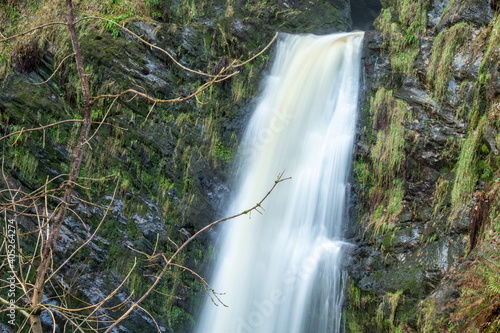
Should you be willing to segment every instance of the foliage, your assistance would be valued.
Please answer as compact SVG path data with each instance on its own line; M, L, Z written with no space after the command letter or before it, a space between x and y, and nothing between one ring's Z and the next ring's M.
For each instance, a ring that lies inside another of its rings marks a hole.
M483 117L476 131L470 132L467 138L463 143L458 162L456 166L456 175L451 195L451 202L454 215L461 209L464 202L468 202L470 199L474 190L477 180L476 166L478 149L480 145L487 121L485 116Z
M498 254L498 238L491 239L487 242L484 241L476 253L479 256L460 270L458 286L460 289L460 297L455 302L457 309L451 317L451 322L455 324L460 331L497 332L500 328L500 258Z
M379 328L382 332L383 327L387 327L390 332L395 332L396 330L394 320L397 308L399 304L401 298L403 295L403 303L404 301L403 290L400 290L393 293L386 293L383 298L382 302L380 303L376 313L376 321Z
M491 65L491 61L493 54L497 48L500 43L500 15L496 15L496 16L490 25L489 30L490 34L486 49L480 65L479 72L482 73L487 70L487 66Z
M429 5L429 0L420 0L416 1L406 0L399 0L390 6L384 8L381 13L374 22L375 27L383 33L384 41L384 46L388 53L391 60L392 69L396 72L401 72L410 75L414 74L414 62L419 53L420 44L419 39L426 32L427 18L427 8Z
M378 309L377 295L363 290L355 284L350 276L347 283L347 295L346 295L348 307L347 312L347 319L346 317L348 331L354 333L360 333L377 330L377 326L376 319L370 314Z
M373 227L376 233L383 232L391 229L395 221L397 216L403 208L402 204L403 196L402 167L405 157L405 132L403 124L406 116L407 106L403 101L393 97L393 93L382 87L376 92L375 96L370 99L370 113L372 117L375 130L378 130L376 142L371 149L371 157L372 172L370 173L372 184L369 193L373 215L371 217L369 225Z
M83 254L77 257L107 276L124 275L134 262L134 254L123 243L145 252L157 247L166 250L185 239L178 229L185 228L191 231L205 221L210 212L201 211L205 206L196 173L208 167L207 162L221 170L231 163L238 140L236 134L224 129L235 115L234 103L242 104L256 94L259 75L268 62L268 57L264 56L245 66L234 80L240 84L234 89L236 99L231 98L232 85L227 91L216 85L207 90L201 100L166 106L128 98L119 99L114 103L102 100L95 103L91 120L107 122L99 126L92 126L88 152L83 161L77 196L82 200L99 201L113 193L114 185L109 179L117 179L119 199L123 202L122 210L113 212L128 221L124 224L111 219L104 224L101 235L107 237L99 245L108 260L104 262L92 252L92 260ZM16 43L0 43L0 62L6 70L0 97L1 125L9 132L74 118L80 119L83 102L79 77L70 57L47 84L32 86L25 81L39 82L49 77L63 58L72 51L63 27L53 26L39 31L37 45L44 56L38 68L30 67L23 76L7 72L12 64L11 51L21 46ZM92 96L115 93L135 85L160 98L189 93L202 83L167 61L152 55L150 49L129 41L130 37L112 23L88 19L80 22L79 36ZM77 5L85 12L79 17L102 16L134 29L132 21L139 20L151 24L161 47L171 50L179 58L189 59L197 70L212 71L219 58L229 51L234 59L246 59L255 54L272 34L271 29L262 29L254 34L238 34L232 17L213 18L215 26L197 23L203 7L191 0L197 11L191 18L169 17L174 22L163 25L153 21L146 15L158 15L159 1L146 2L156 8L149 12L142 1L83 1ZM81 124L62 124L46 130L10 138L9 142L0 143L6 161L5 168L7 174L20 181L27 191L43 186L47 176L68 172L71 161L70 153L75 145ZM177 305L177 295L190 288L190 307L203 292L202 286L193 285L193 276L176 268L156 294L143 303L145 308L165 322L177 325L176 330L188 331L193 317L184 308ZM41 6L31 9L32 1L0 3L0 13L12 13L0 27L0 33L8 36L51 20L66 20L62 2L39 1ZM159 207L159 222L166 232L158 241L146 237L136 218L148 217L152 207ZM141 262L136 268L125 286L139 295L151 283L147 275L153 275L154 270ZM153 83L147 78L149 62L160 68L164 84ZM191 31L187 37L194 47L186 46L185 39L179 37L182 30L176 24L191 24L183 31ZM27 252L37 239L23 238ZM54 209L59 202L49 199L49 208ZM33 46L30 36L19 40ZM160 310L153 310L150 304L163 304ZM91 223L95 229L98 223L92 213ZM201 125L210 122L205 134ZM209 254L202 251L200 261ZM78 205L74 214L82 214ZM30 231L22 227L21 231L29 235ZM193 219L195 214L204 218Z
M433 202L434 209L433 212L433 218L435 218L446 208L445 205L449 192L450 184L448 180L446 180L442 175L438 180L436 186L433 197L434 197Z
M500 16L496 12L491 24L481 27L463 22L433 30L427 30L427 12L430 8L430 1L385 0L383 9L375 23L383 38L383 51L389 58L394 75L375 82L376 94L370 97L370 116L363 133L363 144L371 151L368 159L365 148L354 163L354 173L369 206L363 220L367 223L368 241L386 248L391 246L400 225L394 225L405 198L405 188L413 185L430 184L422 175L429 174L424 166L418 171L403 172L422 160L405 151L405 127L409 134L415 134L415 149L437 152L439 157L431 168L439 171L434 191L431 196L425 189L425 200L414 202L413 215L403 215L412 221L403 225L412 231L424 227L421 237L421 246L427 248L449 241L447 249L460 248L455 239L446 239L457 232L464 235L465 225L453 225L457 219L464 223L480 209L482 222L478 230L479 244L463 263L460 269L447 274L441 285L445 286L459 279L460 297L453 302L442 305L443 299L449 300L455 297L451 289L440 288L438 293L432 294L433 290L425 291L427 298L419 304L418 323L403 320L400 316L390 325L390 305L386 297L378 297L378 309L358 309L360 291L348 285L356 311L368 311L378 324L376 328L366 328L372 320L358 316L355 324L347 322L352 332L374 331L435 332L496 332L500 330L499 265L499 249L500 221L497 194L500 182L498 148L500 144L500 112L497 86L500 33ZM449 126L452 121L446 117L448 111L455 112L455 124L465 125L466 132L437 143L428 140L428 130L443 126ZM390 89L402 95L422 116L412 122L403 102L398 108L397 99ZM409 85L432 96L429 104L416 101L406 96ZM453 73L455 62L467 60L463 71ZM449 99L448 89L453 88L452 79L456 81L455 99ZM390 122L399 114L403 116L398 120L401 127ZM422 301L422 295L408 293L408 297L415 297ZM396 273L391 278L400 283L401 277ZM429 54L422 40L432 47ZM423 277L412 271L416 278L411 284ZM370 275L383 279L381 272ZM399 256L407 250L396 249ZM423 259L419 258L414 264L420 265ZM402 111L396 114L389 113L397 109ZM405 165L406 156L412 165ZM474 228L471 220L468 231ZM448 259L457 257L448 253ZM392 267L391 257L387 267ZM478 204L482 199L485 207Z
M458 50L469 41L472 35L471 25L464 23L460 23L453 26L449 29L446 29L439 33L435 39L432 48L432 55L429 67L428 82L430 87L434 90L434 94L436 98L440 102L444 100L445 96L452 73L452 62Z
M49 22L60 22L66 20L65 7L64 1L37 0L23 0L15 2L0 3L0 33L5 36L10 36L40 26ZM40 30L35 35L29 34L16 38L12 44L0 43L0 58L14 56L16 62L21 63L31 62L29 58L41 57L48 50L54 53L56 61L62 60L69 53L71 48L65 28L61 25L53 25ZM147 8L143 1L135 0L118 1L114 0L99 1L91 0L82 0L79 4L87 16L99 16L109 18L119 23L125 23L133 17L134 20L151 21ZM81 27L80 32L81 36L94 27L100 27L111 32L116 37L118 33L117 29L113 25L92 20L85 20L80 23ZM0 79L4 79L9 69L9 62L0 60ZM25 70L30 71L38 68L39 63L37 60L33 65L27 66Z

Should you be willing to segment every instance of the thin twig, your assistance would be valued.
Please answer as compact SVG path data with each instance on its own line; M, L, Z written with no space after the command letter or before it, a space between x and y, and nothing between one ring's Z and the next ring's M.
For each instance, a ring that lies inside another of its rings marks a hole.
M10 40L15 38L43 28L54 25L67 25L67 23L63 22L50 22L52 23L47 23L40 26L38 26L34 28L20 33L6 38L0 40L0 43L3 42Z
M31 132L41 130L55 126L66 123L75 122L79 123L83 123L85 119L68 119L43 126L35 128L27 129L22 129L18 131L11 133L0 138L0 142L1 141L17 134L22 134L27 132ZM103 123L105 124L117 127L123 130L127 130L116 125L107 123ZM102 122L90 122L96 124L100 123Z
M70 57L75 55L75 53L73 53L67 56L62 60L61 61L50 77L46 80L42 82L38 83L32 83L24 81L24 83L25 83L36 86L37 85L41 85L47 83L57 72L65 60L69 58Z
M28 319L30 315L26 310L26 309L18 307L19 306L13 305L15 310L19 311L20 312L25 316L26 316ZM0 302L1 302L7 305L11 306L12 303L8 300L3 299L5 298L0 297ZM7 309L6 309L7 311L9 310Z
M119 318L111 325L106 329L105 333L109 333L115 326L129 316L129 315L137 305L141 303L152 291L157 285L172 263L175 258L180 252L186 246L201 233L211 228L215 225L221 222L236 218L237 217L248 214L250 212L261 206L262 202L267 198L277 185L283 181L290 179L291 178L282 178L283 174L284 173L280 173L277 179L272 187L269 191L263 198L263 199L251 208L242 212L229 217L223 218L213 222L204 227L197 232L183 243L176 251L168 260L165 264L163 269L155 279L155 280L145 293Z
M100 229L104 221L115 198L118 186L118 183L117 183L114 191L113 196L109 205L108 204L108 209L106 209L104 214L96 229L92 235L77 249L64 261L64 263L59 266L48 278L49 279L53 277L58 271L68 263L70 259L74 256L93 239L97 233Z

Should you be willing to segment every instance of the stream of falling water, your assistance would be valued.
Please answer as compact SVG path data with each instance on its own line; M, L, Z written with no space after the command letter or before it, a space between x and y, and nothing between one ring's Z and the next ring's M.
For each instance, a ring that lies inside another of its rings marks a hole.
M263 215L256 213L225 223L220 236L219 253L210 282L215 291L225 293L219 297L227 306L216 306L207 298L197 324L196 333L337 333L343 330L341 316L346 273L341 270L342 252L346 245L342 240L345 217L348 180L354 142L358 94L361 48L363 32L322 36L306 35L283 35L279 40L271 72L266 79L262 95L246 130L242 144L243 158L237 189L226 211L227 215L242 211L252 206L266 194L281 171L286 170L285 176L293 179L280 183L263 205L265 211Z

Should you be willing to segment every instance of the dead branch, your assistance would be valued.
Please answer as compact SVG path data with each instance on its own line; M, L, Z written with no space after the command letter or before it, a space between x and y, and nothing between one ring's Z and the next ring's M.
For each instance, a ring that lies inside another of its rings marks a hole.
M204 287L205 292L209 297L212 302L215 306L218 306L217 302L215 302L212 296L212 295L217 298L218 302L220 302L224 307L228 307L227 305L222 302L222 301L217 295L213 288L206 282L206 280L197 273L194 271L184 266L173 263L170 265L180 268L189 272L199 279L202 283L203 289ZM168 260L163 256L161 257L163 257L166 262Z
M18 131L11 133L0 138L0 141L6 139L15 135L30 132L47 129L48 128L66 123L74 122L81 123L82 123L86 120L82 119L68 119L66 120L60 121L43 126L35 128L29 129L22 129ZM113 124L105 123L103 124L105 124L116 127L123 130L128 130L125 128L123 128ZM101 122L92 122L90 123L101 124Z
M99 309L108 309L103 306L121 289L136 267L136 258L133 266L119 286L98 303L76 309L68 307L67 299L72 287L68 288L61 282L54 278L82 248L86 246L93 240L103 224L109 210L107 208L95 231L58 267L54 270L53 251L66 217L72 210L75 186L79 186L78 181L86 144L91 149L89 141L94 137L103 124L113 125L104 122L117 99L132 92L134 98L138 96L147 99L152 105L146 117L146 122L157 103L169 103L186 101L198 95L214 84L226 80L239 73L236 69L253 60L267 50L276 39L277 33L269 44L253 57L242 63L235 60L216 74L209 74L187 68L174 59L171 54L155 45L150 43L123 26L109 19L91 16L75 21L73 11L72 0L66 0L67 22L51 22L9 37L1 36L0 42L5 42L53 25L64 25L68 27L74 52L62 59L48 79L35 85L45 84L51 80L67 59L74 56L78 72L84 102L83 119L68 119L35 128L20 130L1 137L0 141L16 136L16 141L25 133L43 130L45 146L45 129L67 123L82 123L77 144L74 148L73 160L69 175L61 175L47 180L43 186L30 193L26 193L21 189L12 189L9 185L8 194L1 190L0 196L11 202L7 204L0 204L0 211L8 213L14 217L23 216L36 218L38 223L36 246L32 256L25 257L18 248L21 271L15 278L23 288L23 297L28 300L30 311L19 307L15 307L28 319L33 333L43 333L40 316L43 311L48 311L54 323L53 330L55 331L55 312L81 332L88 329L97 331L91 326L103 316L107 322L108 316L96 314ZM102 95L91 98L89 85L75 28L75 24L88 19L103 20L114 24L130 34L143 43L166 54L177 65L185 71L208 77L207 81L187 96L180 96L170 99L156 99L145 91L129 89L114 95ZM218 301L223 304L215 292L202 277L195 272L174 262L178 254L195 238L202 232L221 222L249 213L254 210L259 211L263 202L280 182L284 181L282 172L272 187L262 200L250 209L235 215L212 222L189 238L181 245L176 247L175 253L170 256L156 253L157 243L152 255L143 254L150 260L159 259L157 267L160 272L154 277L153 285L135 302L126 300L111 308L129 307L117 320L109 320L110 326L105 329L107 333L129 315L136 307L146 312L154 321L158 330L159 326L149 312L139 305L156 287L171 266L187 270L201 280L207 294L211 292ZM114 98L101 122L92 122L92 107L96 101L106 98ZM56 295L48 299L61 299L61 306L52 305L42 301L45 287L54 289ZM47 185L63 176L68 178L56 189L48 190ZM29 276L35 260L39 262L33 281L25 281L25 277ZM48 201L51 197L59 202L49 214ZM89 137L91 123L99 124L95 132ZM108 208L113 204L118 186L117 184ZM62 197L56 197L56 192L62 192ZM80 312L90 310L89 315ZM4 174L5 183L9 183ZM0 302L5 303L4 299L0 298ZM18 233L18 247L20 242Z
M137 307L146 313L153 321L154 322L158 332L161 333L161 331L158 324L152 315L145 309L139 305L137 305Z
M220 82L228 78L238 74L238 72L234 72L225 76L223 79L218 79L222 75L217 75L210 81L206 83L201 86L193 93L189 95L184 97L180 96L176 98L170 99L158 99L154 97L149 95L150 94L140 92L134 89L128 89L118 94L107 94L98 96L93 98L91 103L94 104L97 100L107 98L117 98L125 95L129 93L133 93L137 95L141 96L152 102L159 103L167 103L182 102L190 99L199 94L208 88L215 83Z
M47 271L50 263L50 254L54 248L56 240L58 236L73 194L74 185L79 174L83 157L86 138L90 129L91 121L92 106L90 102L90 93L89 86L85 72L81 52L78 41L74 24L72 1L66 0L68 19L67 25L70 31L71 38L84 99L84 117L77 148L75 153L71 171L68 180L62 202L57 215L54 219L49 236L40 260L36 275L36 281L33 290L32 306L34 311L30 318L30 323L34 333L43 333L40 318L43 290L46 282L45 277Z
M56 25L67 25L67 23L63 22L50 22L52 23L47 23L36 27L31 29L17 34L3 39L0 39L0 43L5 42L18 37L28 34L35 31L49 26Z
M105 213L94 232L87 240L66 259L63 264L62 264L47 278L50 279L62 268L68 263L71 258L94 239L97 233L100 229L109 211L109 209L113 203L115 198L118 187L118 183L117 183L110 203L108 207L109 208L105 210Z
M30 315L27 310L27 309L19 307L15 305L13 305L15 309L23 314L24 316L29 317ZM10 306L11 305L10 301L3 299L5 298L0 297L0 302L4 303L5 304ZM0 312L7 311L9 310L7 309L3 309L5 310L1 310Z
M34 86L41 85L46 83L52 79L52 78L57 72L66 59L67 59L70 57L75 55L75 53L72 53L61 60L59 64L50 77L46 80L42 82L38 83L32 83L24 81L26 83Z
M230 220L240 216L245 215L256 209L261 206L264 201L271 193L279 183L292 178L282 178L283 174L284 173L280 173L277 178L274 184L265 196L255 205L251 208L239 213L232 216L220 219L209 224L201 229L192 236L186 240L166 262L162 270L155 279L155 280L145 293L119 318L111 325L106 329L105 333L109 333L115 326L129 316L129 315L133 310L136 307L149 295L159 282L168 269L172 264L175 258L191 241L197 237L203 232L224 221Z
M220 75L214 74L210 74L188 68L177 61L170 53L163 49L155 45L148 42L124 26L112 20L106 18L95 16L88 16L78 20L76 24L84 20L94 19L97 20L102 20L111 23L124 30L136 38L143 43L147 45L152 49L156 49L165 54L178 66L184 70L192 73L208 77L217 77ZM233 63L230 66L230 68L237 68L243 66L257 57L267 50L271 46L278 36L278 31L269 43L257 54L252 57L246 61L242 63L237 65Z

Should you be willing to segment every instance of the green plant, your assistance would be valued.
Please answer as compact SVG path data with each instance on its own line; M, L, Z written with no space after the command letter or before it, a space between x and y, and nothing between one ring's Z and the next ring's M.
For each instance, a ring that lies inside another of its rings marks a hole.
M403 290L399 290L391 294L390 291L384 295L383 299L378 308L376 314L376 321L380 330L384 327L384 319L386 319L386 324L391 332L394 332L396 329L394 322L397 307L398 307L401 298L403 295L403 300L404 302ZM386 317L388 313L388 318Z
M430 87L434 89L436 99L440 102L444 100L448 85L452 75L452 62L458 49L469 41L472 35L472 30L470 25L466 23L459 23L448 29L443 30L435 39L431 51L432 55L429 67L428 82Z
M453 209L453 217L461 207L463 203L468 201L472 194L478 177L475 171L476 170L475 166L477 161L477 154L487 122L487 118L483 116L476 131L470 132L466 140L463 142L462 147L456 167L456 176L451 195L451 202Z
M376 233L383 233L392 229L397 219L397 215L403 210L402 200L404 196L402 176L402 167L405 156L405 130L403 124L407 116L407 105L402 101L393 97L392 92L381 87L370 100L370 114L373 120L374 129L378 130L375 144L371 149L370 159L372 167L371 175L372 186L369 191L369 197L372 213L369 223L369 227L373 228Z
M459 280L458 285L461 291L460 297L457 301L458 308L451 317L451 321L459 330L468 331L478 330L482 332L497 332L500 328L500 318L497 313L500 306L500 263L498 252L493 247L498 244L497 239L491 242L483 242L476 251L477 258L467 264L458 274Z
M450 185L449 181L444 178L445 177L440 177L437 182L435 190L433 196L434 197L433 202L434 209L433 212L433 218L436 218L442 210L447 198L449 194Z
M424 34L427 23L427 8L429 5L429 0L420 0L416 1L402 0L398 0L382 9L381 13L377 18L374 23L378 30L383 32L384 40L384 47L389 55L392 67L395 72L401 72L410 75L414 74L414 62L419 53L419 42L420 36ZM397 11L399 15L392 15Z

